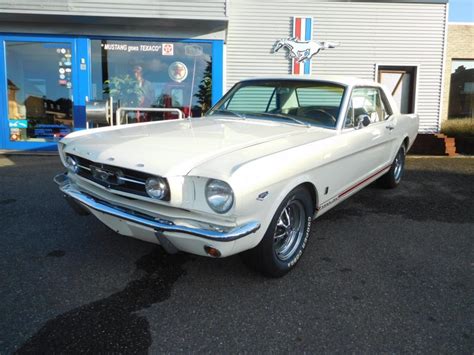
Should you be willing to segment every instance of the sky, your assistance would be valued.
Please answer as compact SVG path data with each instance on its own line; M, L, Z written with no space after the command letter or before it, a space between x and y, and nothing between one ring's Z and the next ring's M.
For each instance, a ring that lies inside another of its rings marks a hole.
M474 22L474 0L449 0L449 22Z

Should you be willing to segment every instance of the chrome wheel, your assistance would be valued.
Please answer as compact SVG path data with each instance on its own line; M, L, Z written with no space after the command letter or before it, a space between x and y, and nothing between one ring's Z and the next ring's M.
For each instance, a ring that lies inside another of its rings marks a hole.
M401 179L402 174L403 170L404 160L404 151L401 149L400 148L399 152L396 157L394 163L394 171L393 169L394 179L397 184Z
M277 222L274 234L273 241L274 250L276 255L279 260L283 261L291 258L299 246L304 235L305 219L305 210L303 204L297 200L293 200L288 202L288 203L281 213Z
M312 217L314 210L314 202L311 196L311 191L305 186L298 186L288 193L276 210L265 234L262 239L256 247L247 251L242 254L242 258L247 265L261 272L267 276L274 277L281 277L293 269L300 259L303 254L309 239Z

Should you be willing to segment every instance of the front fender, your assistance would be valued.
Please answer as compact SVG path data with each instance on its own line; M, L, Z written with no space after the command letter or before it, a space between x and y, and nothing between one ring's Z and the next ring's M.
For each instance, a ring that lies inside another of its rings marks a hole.
M299 175L292 178L285 182L283 187L274 202L272 210L275 211L290 192L300 185L309 184L314 189L315 193L314 195L315 199L313 202L315 211L319 203L318 198L318 191L315 185L310 181L312 181L311 177L307 174L302 174L304 175ZM309 190L308 193L312 193ZM313 198L313 196L309 197Z
M250 238L244 238L235 242L233 253L235 253L252 248L258 245L267 231L272 220L278 208L282 202L291 191L302 184L310 184L315 190L316 201L315 202L315 208L317 205L317 188L311 182L310 176L307 174L302 174L279 182L265 188L261 193L268 193L264 199L258 199L259 194L258 193L251 196L249 201L245 202L245 214L253 215L255 219L259 220L261 227L259 231Z

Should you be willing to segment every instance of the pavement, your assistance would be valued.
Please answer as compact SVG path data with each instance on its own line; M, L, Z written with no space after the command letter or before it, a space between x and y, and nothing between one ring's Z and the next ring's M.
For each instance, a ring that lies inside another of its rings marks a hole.
M408 158L404 181L396 190L384 190L372 184L314 222L306 252L295 269L282 279L267 279L246 268L238 256L222 259L212 259L184 254L167 256L160 247L117 235L92 217L77 216L65 203L52 180L53 174L63 170L56 156L14 156L2 155L0 163L0 353L38 353L119 352L123 353L188 352L355 352L360 353L401 352L473 354L474 350L473 317L474 158Z

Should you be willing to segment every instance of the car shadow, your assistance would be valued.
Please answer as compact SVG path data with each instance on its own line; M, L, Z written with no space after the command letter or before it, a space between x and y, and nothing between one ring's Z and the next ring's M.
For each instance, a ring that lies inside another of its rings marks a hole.
M358 192L322 216L320 220L329 220L333 221L350 217L359 217L371 214L397 215L412 221L435 221L449 223L473 223L474 217L472 211L474 207L474 189L472 184L473 174L465 173L440 171L407 169L401 185L394 189L383 189L377 181Z

